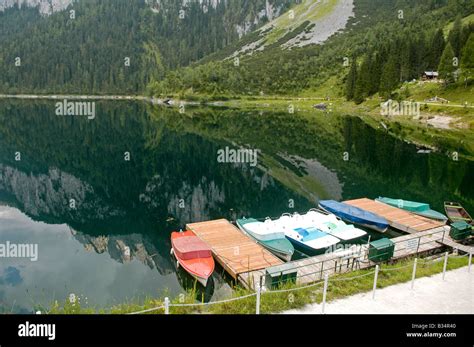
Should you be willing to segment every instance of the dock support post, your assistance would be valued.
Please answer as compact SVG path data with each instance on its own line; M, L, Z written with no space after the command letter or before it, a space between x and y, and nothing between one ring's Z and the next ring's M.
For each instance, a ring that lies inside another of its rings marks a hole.
M414 284L416 276L417 264L418 259L416 258L415 257L413 268L412 278L411 285L411 289L413 290L414 288Z
M321 280L323 276L324 264L324 259L321 264L321 271L320 278Z
M374 277L373 290L372 297L373 301L375 299L375 295L377 284L379 269L379 265L376 265Z
M169 307L170 301L168 297L165 297L164 301L165 307L165 314L168 315L169 313Z
M472 255L472 252L470 252L469 254L468 269L469 274L471 271Z
M260 313L260 308L261 290L261 283L258 283L256 286L256 315L259 315Z
M324 284L323 293L322 310L322 314L325 314L325 307L327 294L328 282L328 276L327 272L324 277Z
M449 253L447 252L446 251L445 256L443 269L443 273L442 278L444 282L445 278L445 277L447 266Z

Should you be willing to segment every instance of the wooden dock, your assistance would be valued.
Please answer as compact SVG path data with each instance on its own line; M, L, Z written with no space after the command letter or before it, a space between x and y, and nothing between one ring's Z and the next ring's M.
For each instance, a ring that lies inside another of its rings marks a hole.
M474 254L474 246L467 245L459 243L454 240L449 236L447 236L439 243L443 243L442 244L462 252L469 254L469 253ZM465 240L466 241L472 240L474 236L471 236L471 237Z
M375 266L376 264L368 259L368 245L361 245L359 246L353 246L349 249L307 258L287 263L297 271L297 285L303 285L323 280L325 274L332 275ZM392 260L398 260L419 254L424 254L442 248L450 240L449 235L449 227L445 226L441 226L430 230L402 236L391 239L395 244L394 255ZM239 278L242 285L249 289L255 289L254 284L259 283L262 277L262 284L265 285L265 269L239 274Z
M216 260L234 279L238 279L239 274L246 273L274 266L283 264L283 261L278 258L257 243L252 239L243 233L236 227L228 221L224 219L188 224L187 229L193 231L197 236L211 247L213 255Z
M361 199L345 201L344 203L351 205L376 214L387 219L391 227L410 234L434 229L444 226L445 223L420 216L398 208L373 200L365 198Z

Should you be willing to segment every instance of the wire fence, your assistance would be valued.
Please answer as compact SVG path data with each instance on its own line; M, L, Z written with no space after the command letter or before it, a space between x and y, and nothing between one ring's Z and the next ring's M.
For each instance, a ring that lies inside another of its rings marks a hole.
M324 276L328 269L335 273L340 273L357 269L374 267L378 263L382 263L389 260L396 260L413 256L424 253L437 252L443 242L449 235L449 230L445 228L440 228L437 230L428 232L421 232L420 235L408 235L390 240L385 248L375 249L370 247L370 238L365 244L353 245L349 248L344 249L340 249L322 256L315 257L289 262L293 270L297 272L300 279L306 278L305 282L323 280Z
M171 303L167 297L163 305L152 308L130 313L127 314L133 315L149 313L164 310L164 314L169 314L171 307L207 307L247 299L251 297L256 297L256 314L260 314L261 299L262 295L283 293L287 293L324 285L323 294L323 299L321 305L321 313L325 314L325 308L327 293L329 278L329 273L324 273L324 281L318 281L310 284L297 286L293 288L281 289L271 289L263 287L260 284L256 286L256 291L247 295L222 300L204 303ZM348 281L370 276L374 276L373 288L372 293L372 297L374 300L377 287L378 276L380 272L384 272L397 271L411 267L413 268L411 283L411 289L413 289L416 277L417 265L420 263L424 265L432 265L438 263L444 259L442 277L444 281L449 258L457 259L467 257L469 257L468 266L468 272L471 273L472 253L460 256L456 255L450 255L447 251L442 258L422 259L415 258L413 264L409 264L393 268L382 268L379 264L375 265L375 270L371 271L367 273L349 277L331 278L331 282L335 282Z

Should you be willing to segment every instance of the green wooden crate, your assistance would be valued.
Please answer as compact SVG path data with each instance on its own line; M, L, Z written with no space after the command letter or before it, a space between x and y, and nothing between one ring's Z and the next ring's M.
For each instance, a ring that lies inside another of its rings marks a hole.
M284 264L282 265L276 266L266 269L265 286L269 289L274 289L289 282L295 283L297 276L297 270L290 264Z
M470 224L460 221L462 222L456 222L451 224L450 236L455 240L461 240L465 239L471 235L472 230L472 226Z
M394 254L395 245L390 239L386 238L381 239L376 241L371 242L369 249L369 260L376 262L386 261L392 258Z

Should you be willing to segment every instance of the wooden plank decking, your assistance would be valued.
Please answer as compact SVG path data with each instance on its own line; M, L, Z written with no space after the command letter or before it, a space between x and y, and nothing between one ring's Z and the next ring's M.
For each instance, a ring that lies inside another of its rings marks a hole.
M455 241L450 236L446 236L443 240L439 242L445 245L454 249L456 249L465 253L470 253L474 254L474 246L466 245L460 243ZM472 240L472 235L471 237L466 240Z
M356 251L346 251L330 253L307 258L287 263L297 270L297 284L302 285L320 281L324 278L324 274L333 275L337 273L343 273L358 269L369 268L377 264L368 260L368 249L367 245L363 245ZM391 239L395 244L393 260L401 259L418 254L429 252L443 247L449 238L449 227L443 226L414 234L409 234ZM255 289L254 285L260 281L260 277L262 277L262 284L265 285L265 269L246 273L239 274L239 279L242 285L249 289Z
M267 268L269 267L283 264L283 261L278 258L258 244L225 219L188 224L187 229L192 231L212 248L213 256L222 267L236 280L239 274Z
M434 229L445 225L445 223L420 216L398 208L373 200L365 198L361 199L345 201L344 203L357 207L376 214L387 219L391 226L396 229L409 233L414 233Z

